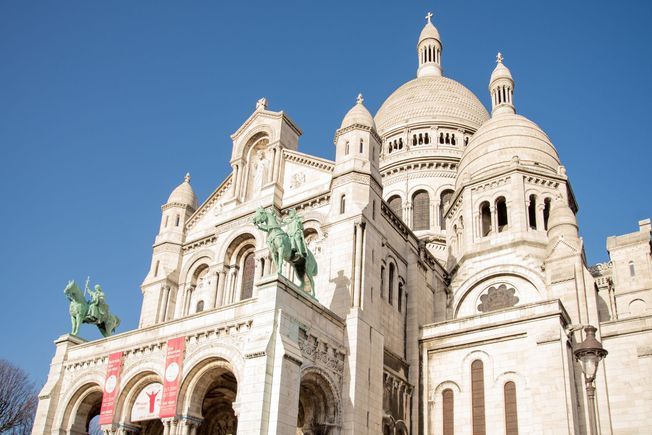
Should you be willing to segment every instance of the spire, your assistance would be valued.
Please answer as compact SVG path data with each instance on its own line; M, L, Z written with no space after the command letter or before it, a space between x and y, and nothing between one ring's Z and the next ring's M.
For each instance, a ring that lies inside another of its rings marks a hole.
M364 99L361 93L359 93L356 99L356 103L348 112L343 119L340 128L341 129L351 126L356 124L365 126L375 128L375 126L372 115L370 113L363 103Z
M505 113L515 113L515 108L513 102L514 81L510 71L503 63L503 56L499 51L496 56L496 61L497 65L492 73L490 80L489 89L492 100L492 116Z
M190 181L191 176L189 172L187 172L184 178L184 181L187 183L191 182Z
M440 36L438 31L432 23L431 19L433 15L431 11L425 17L427 21L421 32L417 46L419 65L417 72L417 77L434 76L442 76L441 58L442 46Z

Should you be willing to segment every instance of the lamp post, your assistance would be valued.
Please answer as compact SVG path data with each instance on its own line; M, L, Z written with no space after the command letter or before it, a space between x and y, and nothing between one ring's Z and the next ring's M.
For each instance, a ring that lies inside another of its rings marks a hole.
M576 346L573 352L576 360L580 362L584 377L588 401L590 434L593 435L598 435L596 422L595 407L595 390L594 381L599 363L608 353L603 347L601 343L596 339L595 334L597 330L594 326L588 325L584 328L586 336L584 340Z

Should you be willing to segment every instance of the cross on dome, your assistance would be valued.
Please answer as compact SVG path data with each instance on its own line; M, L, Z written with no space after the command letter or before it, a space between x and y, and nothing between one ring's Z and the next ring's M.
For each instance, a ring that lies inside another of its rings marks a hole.
M431 18L433 15L433 13L432 12L428 12L425 18L426 18L428 23L431 23Z
M184 181L188 183L189 183L191 177L189 172L187 172L184 178Z
M502 56L501 52L498 52L496 57L496 61L497 63L501 63L502 65L503 59L503 54Z
M361 93L359 93L356 100L357 104L361 104L363 103L364 99Z

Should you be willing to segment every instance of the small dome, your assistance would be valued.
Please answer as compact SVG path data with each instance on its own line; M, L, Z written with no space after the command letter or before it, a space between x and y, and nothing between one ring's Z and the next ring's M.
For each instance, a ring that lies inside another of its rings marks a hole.
M552 202L548 223L548 236L551 241L561 236L572 238L578 238L578 227L577 220L575 215L567 203L560 196Z
M356 103L353 108L350 109L343 119L341 124L340 129L346 128L355 124L357 124L373 128L375 129L375 124L372 115L364 105L363 102L362 94L359 94Z
M378 131L381 136L394 128L401 127L411 124L425 122L433 124L446 123L459 124L477 129L490 117L486 109L473 93L457 81L441 76L426 76L414 79L402 85L387 98L378 111L375 118Z
M440 36L438 31L434 25L429 21L428 21L422 30L419 37L419 43L424 40L430 38L436 39L437 40L441 42Z
M501 59L497 64L494 70L491 75L490 84L499 79L504 78L514 81L513 80L510 70L503 64Z
M560 160L556 150L548 137L538 125L521 115L510 113L493 117L482 125L473 136L460 161L457 180L457 186L461 184L465 176L475 178L502 168L506 166L515 164L534 167L557 175Z
M168 199L167 203L174 203L181 204L189 206L193 209L196 210L198 206L198 201L196 196L190 184L190 174L186 174L184 181L178 186L173 190Z

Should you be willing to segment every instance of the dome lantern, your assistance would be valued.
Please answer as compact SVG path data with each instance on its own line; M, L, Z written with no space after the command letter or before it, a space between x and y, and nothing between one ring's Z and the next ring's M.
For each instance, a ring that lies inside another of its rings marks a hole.
M442 76L441 58L442 46L440 36L438 31L431 21L433 15L430 11L426 16L427 22L421 32L417 46L419 65L417 72L417 77L438 76Z
M514 81L510 71L503 63L503 55L499 52L496 57L497 64L491 76L490 80L489 89L492 101L492 116L495 115L506 113L514 114L515 112L513 101Z

